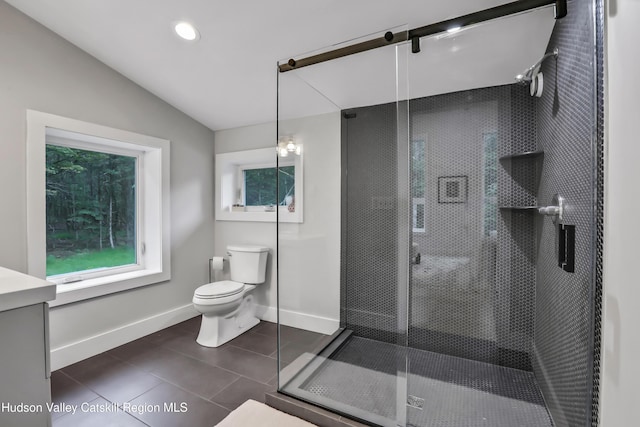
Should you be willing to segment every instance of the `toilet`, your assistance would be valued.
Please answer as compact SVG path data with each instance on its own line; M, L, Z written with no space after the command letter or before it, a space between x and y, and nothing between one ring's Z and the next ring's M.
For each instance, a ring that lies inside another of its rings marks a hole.
M254 246L227 246L227 255L231 280L218 281L200 286L195 290L193 301L195 309L202 314L202 322L196 342L206 347L217 347L238 336L259 323L253 298L252 292L257 286L265 282L266 265L269 248Z

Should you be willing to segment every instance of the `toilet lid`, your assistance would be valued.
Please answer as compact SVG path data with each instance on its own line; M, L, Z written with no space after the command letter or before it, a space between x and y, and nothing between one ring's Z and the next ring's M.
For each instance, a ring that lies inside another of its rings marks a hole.
M220 298L234 295L239 293L244 289L244 284L242 283L231 281L220 281L211 283L198 287L195 292L195 296L201 298Z

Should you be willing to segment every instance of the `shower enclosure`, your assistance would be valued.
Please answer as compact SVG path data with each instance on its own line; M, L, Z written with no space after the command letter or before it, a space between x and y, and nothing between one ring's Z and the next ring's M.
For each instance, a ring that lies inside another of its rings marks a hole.
M278 222L279 392L375 426L588 426L594 419L594 367L597 363L594 332L599 321L594 311L598 241L596 199L597 108L594 3L574 0L565 18L556 20L559 5L543 6L468 25L449 26L417 38L410 28L395 28L278 63L278 139L295 142L298 153L279 148L281 165L291 165L290 157L304 154L304 223ZM353 53L352 45L364 46L375 40L371 48ZM290 197L285 204L289 212L297 206Z

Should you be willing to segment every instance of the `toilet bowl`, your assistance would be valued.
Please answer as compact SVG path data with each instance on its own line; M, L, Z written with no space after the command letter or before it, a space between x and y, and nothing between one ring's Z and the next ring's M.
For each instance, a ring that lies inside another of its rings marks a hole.
M199 287L195 290L193 300L194 308L203 315L199 334L196 340L198 344L208 347L217 347L247 331L260 322L256 315L256 308L252 292L259 284L264 283L268 248L248 246L229 246L228 251L229 267L232 280L224 280L206 284Z
M198 312L202 313L203 318L199 334L196 340L200 345L208 347L217 347L234 338L258 324L259 320L256 316L253 297L250 293L257 286L230 281L222 281L204 285L196 289L193 300L194 306ZM227 289L234 289L228 292Z

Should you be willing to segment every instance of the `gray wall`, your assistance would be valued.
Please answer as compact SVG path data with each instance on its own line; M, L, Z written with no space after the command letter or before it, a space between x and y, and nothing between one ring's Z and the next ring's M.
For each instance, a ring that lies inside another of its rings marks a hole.
M264 319L275 322L277 318L276 308L279 304L281 324L332 334L338 327L339 312L340 188L340 154L339 117L338 112L277 122L278 131L285 135L293 135L303 146L304 194L304 223L251 222L241 221L215 221L215 254L223 255L230 244L264 245L271 248L267 280L254 291ZM216 153L222 153L276 146L276 122L266 124L216 131ZM280 250L279 302L276 282L276 245ZM275 242L279 232L280 240Z
M26 242L26 155L25 150L26 108L164 138L171 140L171 229L172 279L167 282L51 309L51 345L54 349L74 344L127 326L151 317L189 305L195 288L207 280L207 260L214 250L213 185L214 133L143 89L0 0L0 141L0 193L2 197L0 208L0 265L27 273ZM178 321L169 319L165 323Z
M538 197L540 204L549 204L554 193L558 193L567 199L565 223L576 225L576 260L575 273L568 273L557 267L555 242L556 232L549 218L537 218L538 240L536 282L536 310L534 371L542 389L551 413L557 426L586 426L590 416L591 356L594 262L595 219L594 215L595 117L594 93L596 77L594 71L594 35L592 2L587 0L569 1L568 17L557 22L547 49L559 48L559 57L544 64L545 87L543 95L537 102L538 140L539 146L545 153Z

